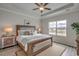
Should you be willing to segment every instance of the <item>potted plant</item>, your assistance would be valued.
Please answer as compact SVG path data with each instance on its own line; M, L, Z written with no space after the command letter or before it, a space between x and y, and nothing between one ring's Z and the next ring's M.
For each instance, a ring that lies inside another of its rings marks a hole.
M74 22L76 23L71 24L72 30L73 28L76 32L77 36L78 39L79 37L79 22Z

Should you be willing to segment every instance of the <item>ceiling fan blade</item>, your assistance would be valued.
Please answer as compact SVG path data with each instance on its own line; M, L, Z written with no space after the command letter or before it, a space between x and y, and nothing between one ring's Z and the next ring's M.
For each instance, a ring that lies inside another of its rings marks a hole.
M36 5L40 7L41 6L37 3L35 3Z
M35 8L32 10L36 10L40 8Z
M40 5L43 5L43 3L40 3Z
M47 10L51 10L51 8L44 8Z
M45 3L44 6L48 5L48 3Z

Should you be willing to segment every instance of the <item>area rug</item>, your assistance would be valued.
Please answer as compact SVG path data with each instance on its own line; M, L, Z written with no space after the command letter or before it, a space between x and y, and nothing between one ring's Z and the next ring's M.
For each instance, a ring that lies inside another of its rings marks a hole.
M66 49L66 48L56 44L52 44L54 45L51 47L50 47L44 51L37 55L38 56L61 56Z
M61 56L65 50L66 48L62 46L58 45L54 43L52 47L50 47L37 55L38 56ZM16 56L15 52L20 49L18 46L14 46L14 47L7 48L5 49L1 49L0 52L0 56ZM25 54L21 51L18 52L22 52L18 55L21 56L25 56Z
M13 46L13 47L2 49L0 49L0 56L16 56L15 52L20 49L18 46Z

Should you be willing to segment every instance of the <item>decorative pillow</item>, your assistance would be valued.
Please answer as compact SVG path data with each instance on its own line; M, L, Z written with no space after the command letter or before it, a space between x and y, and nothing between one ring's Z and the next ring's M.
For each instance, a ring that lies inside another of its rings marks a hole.
M23 35L23 31L22 30L18 30L18 35Z
M26 30L20 30L18 31L19 35L30 35L30 31Z
M18 31L19 35L33 35L33 32L35 31L27 30L20 30Z
M34 30L33 35L36 35L37 33L37 31L35 31Z
M30 35L30 32L29 31L25 31L24 34L25 35Z

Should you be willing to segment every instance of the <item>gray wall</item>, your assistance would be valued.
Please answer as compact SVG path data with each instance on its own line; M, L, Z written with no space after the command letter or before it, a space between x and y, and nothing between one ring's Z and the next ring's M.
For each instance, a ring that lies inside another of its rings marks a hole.
M54 41L65 44L76 47L76 41L75 43L76 37L75 31L71 28L71 24L74 22L79 22L79 12L74 12L72 13L66 14L54 16L53 18L53 16L48 18L43 19L41 20L42 24L42 32L46 34L48 34L48 22L58 20L65 20L66 18L67 22L67 36L66 37L58 36L53 36Z
M3 32L3 28L8 25L12 26L15 32L15 27L18 23L20 25L24 24L24 19L26 19L26 22L29 21L31 26L32 25L33 25L37 27L40 26L40 20L38 18L31 16L26 15L26 16L21 15L14 13L9 12L1 10L0 11L0 33Z

